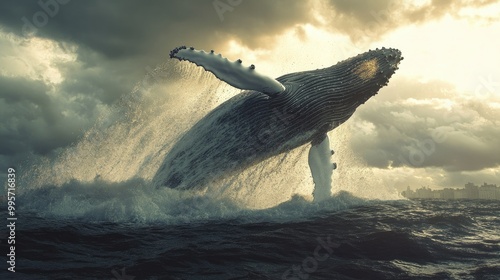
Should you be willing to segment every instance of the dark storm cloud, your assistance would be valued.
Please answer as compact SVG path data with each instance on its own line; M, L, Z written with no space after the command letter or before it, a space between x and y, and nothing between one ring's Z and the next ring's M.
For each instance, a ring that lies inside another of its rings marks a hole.
M145 73L145 69L141 69L136 66L137 61L123 59L125 60L109 61L102 55L83 48L77 51L80 60L76 63L66 63L58 68L65 76L58 90L69 96L77 96L94 99L99 102L109 105L113 104L119 97L131 91L133 84L137 83Z
M100 106L109 106L131 91L134 85L145 77L147 67L153 68L166 60L169 50L179 45L189 44L201 49L219 49L231 38L252 49L271 47L277 35L301 23L324 24L331 29L355 38L368 37L372 39L404 24L436 19L448 13L455 14L463 7L486 5L495 1L433 1L428 5L417 8L405 7L399 2L388 0L363 1L357 0L324 0L325 9L319 10L326 22L317 20L311 9L312 2L299 0L293 1L208 0L146 1L51 0L31 1L17 0L13 1L0 1L0 32L11 32L20 36L35 31L32 35L57 41L63 49L68 45L76 46L77 61L55 65L64 77L62 83L55 86L26 78L0 77L0 115L2 122L0 129L0 164L2 169L12 162L17 162L26 153L45 154L76 141L98 116ZM422 166L446 165L448 169L475 169L499 163L493 153L485 154L492 142L483 138L474 139L473 132L485 137L488 129L474 126L469 134L458 124L470 122L470 116L477 114L486 120L493 120L479 109L463 108L469 115L457 111L460 121L451 124L441 120L430 106L401 105L392 107L383 103L377 103L377 111L366 110L360 119L372 122L379 132L366 143L353 143L354 147L365 149L368 163L385 168L392 161L394 166L403 165L396 159L418 140L426 139L433 130L446 130L454 141L427 157ZM459 150L466 143L475 147L469 162L461 161L458 156L470 156ZM401 120L400 127L391 128L386 125L395 117L389 114L391 109ZM401 92L407 91L415 94L435 96L436 91L416 92L415 88L407 86ZM401 147L398 151L384 140L393 137ZM484 155L489 159L482 163L476 155ZM39 2L47 4L48 11L40 6ZM1 65L3 71L10 65ZM450 154L450 160L441 159ZM384 110L384 114L377 114L378 110ZM498 137L494 134L487 137Z
M30 151L40 154L45 154L58 147L66 145L72 140L71 134L73 130L61 113L59 104L47 94L48 89L42 82L29 80L22 78L6 78L0 76L0 87L2 90L0 97L0 117L2 120L0 127L0 153L6 155L13 155Z
M272 44L272 36L280 33L298 23L308 22L309 12L307 1L271 1L228 1L224 0L214 1L185 0L177 1L95 1L70 1L65 5L59 4L59 12L48 19L47 24L37 29L37 35L63 41L70 41L87 47L104 55L110 59L118 59L150 56L150 60L165 58L169 50L179 45L187 44L206 49L215 48L231 37L253 48L266 48L268 44ZM23 17L27 18L35 27L40 20L33 16L42 8L34 1L1 1L0 6L0 22L12 32L23 35ZM25 32L31 28L24 28Z
M60 147L64 147L78 140L86 129L90 127L100 113L97 107L110 106L146 77L148 71L166 60L169 50L179 45L189 44L201 49L216 49L226 43L228 39L233 39L252 48L267 48L273 41L273 36L297 24L306 22L309 17L308 3L304 1L287 1L286 5L279 1L197 1L193 0L165 1L96 1L43 0L39 1L0 1L0 32L13 33L26 38L33 36L50 39L59 43L61 50L74 45L77 53L77 61L55 65L64 77L62 83L55 86L24 78L0 77L0 115L2 119L0 147L0 164L2 169L29 154L48 154Z
M413 6L409 3L404 1L388 0L374 0L370 1L360 0L326 0L327 6L320 11L326 20L330 29L346 34L356 41L361 39L372 40L396 28L410 24L436 20L446 15L459 17L459 12L464 8L477 8L489 5L498 2L494 0L473 1L469 0L433 0L420 6Z
M0 1L0 23L11 32L23 34L31 29L30 24L37 29L37 35L63 41L70 41L87 47L102 54L109 59L120 59L134 57L144 58L150 65L160 57L165 57L170 49L179 45L188 44L205 49L217 48L228 39L234 39L251 48L265 48L273 43L272 37L297 24L306 23L320 24L311 10L311 1L278 1L262 0L256 1L218 0L137 1L133 0L97 1L42 0L54 13L44 18L39 16L44 10L37 1ZM370 37L371 39L403 25L437 19L447 14L456 15L465 7L481 7L497 2L493 0L471 1L433 0L426 4L416 7L402 1L390 0L324 0L322 8L316 11L323 15L328 28L347 34L353 38Z
M369 101L370 105L362 107L355 116L356 120L363 122L356 131L351 144L352 148L361 154L369 165L380 168L407 166L416 168L437 167L453 172L460 171L470 171L500 167L500 146L497 141L500 137L500 131L499 127L500 111L486 103L456 97L449 99L450 95L458 96L458 93L450 91L451 86L440 82L433 82L425 84L399 79L392 86L392 90L384 91L380 96ZM450 109L439 107L448 100L452 100L456 103Z
M42 71L46 71L46 67L36 67L33 75L27 74L27 77L14 77L0 76L0 117L2 121L0 128L0 154L4 155L0 160L0 169L5 171L7 166L19 164L21 159L34 155L52 155L57 149L76 142L93 123L102 112L103 107L110 106L120 95L131 91L127 77L130 62L122 63L111 63L100 55L93 53L88 56L86 61L53 62L52 66L57 68L63 75L64 79L60 84L52 84L44 80ZM81 54L86 54L85 50L79 50ZM8 42L2 42L3 46L7 46ZM99 66L94 61L101 60ZM4 68L8 71L10 64ZM25 47L23 51L30 52ZM22 57L19 61L26 61ZM9 52L9 48L4 48Z

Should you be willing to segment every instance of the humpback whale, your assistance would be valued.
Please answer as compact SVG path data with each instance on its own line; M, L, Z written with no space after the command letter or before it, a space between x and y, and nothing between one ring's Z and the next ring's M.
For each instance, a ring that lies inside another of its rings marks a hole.
M309 163L315 185L314 198L321 197L330 192L331 173L337 166L329 160L334 151L330 149L327 133L346 121L352 116L358 106L364 103L386 85L403 58L399 49L385 48L370 50L326 68L287 74L275 79L260 74L253 64L248 67L243 66L242 60L230 61L213 51L207 52L181 46L170 51L170 58L191 62L214 74L217 78L243 91L221 104L200 120L179 139L168 153L153 179L153 184L157 187L166 187L180 189L196 189L201 188L227 174L237 172L269 158L310 143Z

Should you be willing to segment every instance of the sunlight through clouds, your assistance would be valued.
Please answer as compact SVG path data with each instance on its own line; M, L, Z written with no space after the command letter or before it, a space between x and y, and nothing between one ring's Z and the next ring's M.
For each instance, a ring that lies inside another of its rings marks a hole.
M68 44L61 44L52 40L35 37L27 38L19 37L13 34L4 33L0 32L0 43L3 47L2 50L3 54L0 58L0 62L3 66L1 72L3 76L18 77L22 77L34 80L40 80L48 84L60 84L64 79L64 74L59 68L60 64L76 62L76 47Z

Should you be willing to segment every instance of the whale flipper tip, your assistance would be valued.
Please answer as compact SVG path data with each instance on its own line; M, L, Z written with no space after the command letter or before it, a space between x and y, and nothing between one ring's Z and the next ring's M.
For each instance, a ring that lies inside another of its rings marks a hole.
M176 58L180 60L182 60L175 55L181 50L186 49L186 46L180 46L178 47L177 47L172 50L171 51L169 55L170 58ZM192 51L194 48L193 49L190 48Z

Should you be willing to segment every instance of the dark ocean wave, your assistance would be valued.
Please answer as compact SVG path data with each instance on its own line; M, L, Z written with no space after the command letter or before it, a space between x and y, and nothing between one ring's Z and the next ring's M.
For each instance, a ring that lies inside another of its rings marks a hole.
M137 279L500 279L500 209L498 201L371 201L357 200L347 194L341 194L321 207L297 199L271 209L237 213L232 216L202 219L188 223L166 224L160 221L146 223L98 221L81 218L43 217L32 211L20 217L16 235L19 242L16 248L16 274L2 272L1 279L127 279L125 275L133 276ZM283 219L281 212L294 207L307 213L294 219L287 216ZM352 206L336 209L330 205L341 201Z

